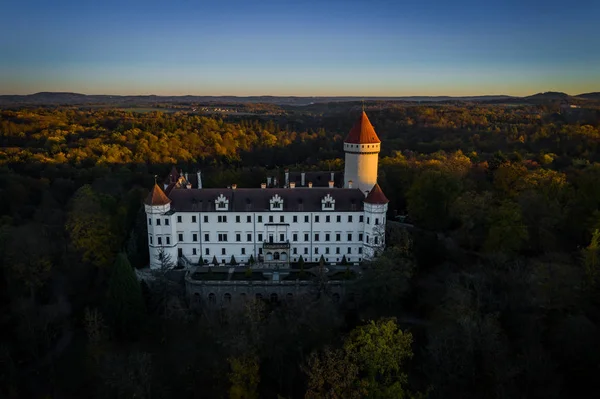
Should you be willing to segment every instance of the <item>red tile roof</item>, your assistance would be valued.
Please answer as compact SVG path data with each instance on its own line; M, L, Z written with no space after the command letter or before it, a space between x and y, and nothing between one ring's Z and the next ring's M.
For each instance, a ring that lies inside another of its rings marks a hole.
M387 204L389 201L378 184L376 183L370 191L364 201L365 203L376 204Z
M345 143L362 144L368 144L379 143L381 142L378 137L365 112L363 111L360 117L354 125L350 131L348 135L344 141Z
M154 206L165 205L170 203L171 201L165 194L161 188L156 184L155 184L152 190L147 197L145 201L145 204Z

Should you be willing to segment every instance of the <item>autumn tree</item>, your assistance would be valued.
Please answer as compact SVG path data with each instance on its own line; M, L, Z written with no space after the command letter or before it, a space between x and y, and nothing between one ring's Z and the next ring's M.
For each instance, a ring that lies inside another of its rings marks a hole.
M134 337L139 333L144 317L144 304L140 284L125 254L121 253L117 255L116 262L112 268L108 288L108 305L117 336L128 337Z

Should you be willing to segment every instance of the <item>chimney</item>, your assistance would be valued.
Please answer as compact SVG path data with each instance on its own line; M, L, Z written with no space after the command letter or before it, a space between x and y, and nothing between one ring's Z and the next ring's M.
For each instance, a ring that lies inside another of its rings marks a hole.
M305 184L305 172L301 172L301 186L303 186L304 188Z
M295 188L296 184L295 182L290 182L289 187L290 188L292 189Z
M329 188L333 188L334 186L334 182L335 181L331 180L327 183L329 184Z
M277 187L277 177L274 177L273 180L273 187Z
M189 180L187 171L185 174L185 179L187 183Z
M288 187L289 187L290 182L289 181L289 169L285 169L285 186Z
M164 183L163 186L163 190L166 190L168 186L168 184Z
M351 180L349 180L348 183L348 188L352 188L353 181Z
M231 185L231 187L234 191L237 187L237 183L236 185L235 183Z
M266 183L261 183L261 189L265 189L267 185Z
M308 187L311 188L312 188L313 185L312 182L308 182Z
M186 185L187 190L188 189L191 189L192 187L191 183L188 182Z
M267 179L267 184L270 188L272 184L272 177L268 176Z
M201 171L198 171L197 174L197 183L198 187L197 187L198 189L202 189L202 188Z
M335 175L334 177L335 172L330 172L330 180L334 181L335 179Z

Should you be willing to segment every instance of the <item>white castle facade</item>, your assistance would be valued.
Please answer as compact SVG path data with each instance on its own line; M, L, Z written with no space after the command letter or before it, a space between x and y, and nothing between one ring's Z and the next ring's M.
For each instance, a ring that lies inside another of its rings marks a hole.
M286 172L284 180L279 188L276 179L269 179L258 188L239 188L234 184L228 188L203 188L200 172L191 176L173 171L162 188L156 184L144 203L147 219L150 268L160 268L164 257L187 264L217 264L221 265L259 263L265 267L285 268L302 257L305 262L319 262L322 256L327 263L338 264L342 262L357 263L373 257L385 244L385 229L388 201L377 182L377 170L380 141L364 111L344 141L345 161L344 177L337 182L335 172L292 173Z

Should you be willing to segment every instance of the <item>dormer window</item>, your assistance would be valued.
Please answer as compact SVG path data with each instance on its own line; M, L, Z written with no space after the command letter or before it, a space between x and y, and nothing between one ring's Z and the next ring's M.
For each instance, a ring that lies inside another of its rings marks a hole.
M322 202L322 210L334 210L335 208L335 199L332 198L330 194L328 194L322 199L321 204Z
M229 200L222 194L220 194L215 201L215 206L216 210L221 211L226 211L228 210Z
M277 194L276 194L271 198L270 203L270 210L273 211L279 211L283 210L283 199Z

